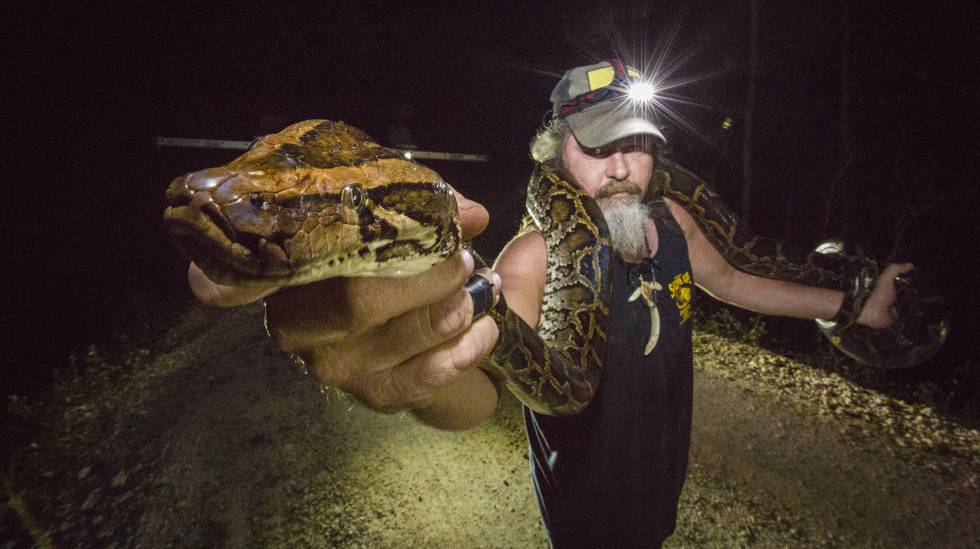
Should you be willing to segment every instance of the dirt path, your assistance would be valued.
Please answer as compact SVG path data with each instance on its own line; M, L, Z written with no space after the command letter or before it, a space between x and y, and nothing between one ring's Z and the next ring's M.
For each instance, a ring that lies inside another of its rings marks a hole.
M19 451L4 469L13 497L0 516L0 528L9 547L31 547L28 524L35 523L55 546L146 547L546 547L530 484L518 404L509 398L495 419L469 433L446 433L423 427L407 417L378 415L335 397L326 397L263 337L259 307L211 314L199 336L147 360L143 369L114 381L62 391L46 409L58 411L32 446ZM678 529L669 547L788 547L811 546L866 547L966 547L980 545L980 509L975 462L899 446L889 436L775 398L756 382L729 380L708 363L698 365L692 469L682 499Z
M805 545L825 545L845 547L970 547L980 545L980 501L968 465L956 466L940 456L897 447L886 435L865 432L853 425L811 413L804 414L762 394L734 386L730 382L702 371L697 379L694 441L691 460L702 470L737 487L744 496L763 503L763 510L771 515L768 527L749 529L755 538L795 530ZM798 546L779 537L779 546ZM781 522L790 528L780 531Z

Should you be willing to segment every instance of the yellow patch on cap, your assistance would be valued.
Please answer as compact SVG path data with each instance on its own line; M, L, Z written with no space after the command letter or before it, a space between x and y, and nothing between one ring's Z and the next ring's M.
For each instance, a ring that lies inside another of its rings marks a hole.
M608 86L612 83L615 77L615 69L611 66L590 70L587 75L589 81L590 91L600 88ZM631 77L640 77L639 72L632 68L627 68L627 74Z

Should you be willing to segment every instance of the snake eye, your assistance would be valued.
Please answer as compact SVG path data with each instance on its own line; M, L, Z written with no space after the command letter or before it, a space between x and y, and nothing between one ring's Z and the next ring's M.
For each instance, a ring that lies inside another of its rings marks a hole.
M366 194L363 188L358 184L349 184L342 189L341 198L342 204L349 208L359 211L366 205Z

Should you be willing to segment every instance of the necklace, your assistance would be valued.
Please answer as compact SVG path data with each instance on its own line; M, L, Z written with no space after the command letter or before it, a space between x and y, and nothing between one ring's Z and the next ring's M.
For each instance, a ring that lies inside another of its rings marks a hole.
M648 258L641 263L629 266L629 279L639 283L628 299L629 303L641 298L650 311L650 334L644 349L644 355L649 355L656 346L659 339L660 329L660 315L657 307L658 293L663 287L656 279L655 270L660 267L653 258Z

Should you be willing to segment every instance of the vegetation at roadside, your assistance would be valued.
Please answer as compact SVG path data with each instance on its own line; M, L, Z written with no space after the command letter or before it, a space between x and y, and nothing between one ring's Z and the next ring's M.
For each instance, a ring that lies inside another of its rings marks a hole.
M709 298L702 298L695 309L694 324L695 330L766 349L795 360L799 360L826 373L835 374L857 385L914 406L926 406L942 416L969 428L980 428L980 360L967 357L948 358L949 353L940 353L936 358L913 368L897 370L878 369L858 364L835 349L819 334L811 321L766 317L731 307Z

